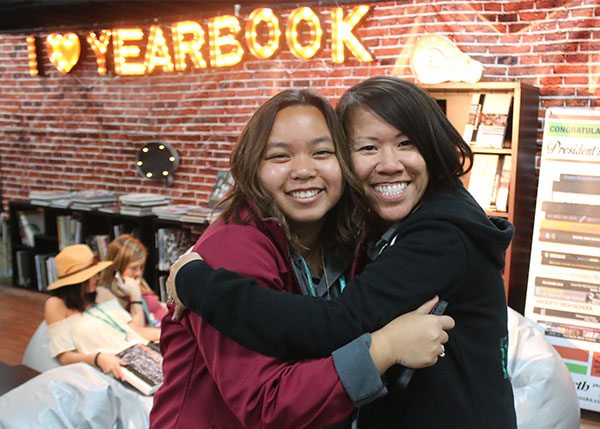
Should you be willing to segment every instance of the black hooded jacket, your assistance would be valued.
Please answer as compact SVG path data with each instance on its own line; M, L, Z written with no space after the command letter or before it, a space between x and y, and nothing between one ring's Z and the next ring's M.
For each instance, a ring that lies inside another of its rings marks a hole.
M407 388L402 390L389 383L389 395L359 409L359 428L515 428L516 424L512 390L506 369L508 339L506 299L501 271L504 266L504 253L512 238L513 227L507 220L488 217L458 181L458 190L443 189L425 199L420 207L395 225L394 241L350 283L340 297L330 301L278 292L259 287L254 281L225 270L213 270L201 261L194 261L181 268L176 277L178 295L187 307L198 313L218 330L246 346L265 354L291 359L324 357L361 334L378 329L398 315L411 311L436 294L449 303L445 313L455 318L456 326L449 334L445 357L431 367L417 370Z

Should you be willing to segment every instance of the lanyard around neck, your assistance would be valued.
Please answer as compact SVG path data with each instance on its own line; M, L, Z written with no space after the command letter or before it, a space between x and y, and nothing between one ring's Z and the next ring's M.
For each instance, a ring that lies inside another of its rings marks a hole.
M114 319L101 308L94 303L93 309L96 309L102 313L106 318L102 317L99 315L93 313L89 310L85 310L84 312L107 324L116 330L124 334L125 334L125 340L128 340L128 335L127 331L120 326Z
M305 260L301 255L300 257L305 271L309 286L311 295L316 298L316 293L312 279L311 273ZM339 277L340 289L340 293L343 292L346 285L345 277L343 274ZM327 284L326 267L323 263L323 272L325 276L325 285L328 291L330 286Z

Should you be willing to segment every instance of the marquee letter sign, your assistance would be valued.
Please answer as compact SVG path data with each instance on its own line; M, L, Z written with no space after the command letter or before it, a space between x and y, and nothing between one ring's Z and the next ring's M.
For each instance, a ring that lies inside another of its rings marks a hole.
M108 44L112 33L110 30L102 30L99 39L94 32L89 32L87 36L87 41L96 56L97 66L98 72L101 76L107 73L106 64L106 53L108 48Z
M309 59L313 57L319 49L321 45L321 40L323 32L319 18L309 7L302 7L292 11L289 16L285 33L288 46L293 55L299 58ZM305 22L308 26L310 33L309 41L306 45L302 45L299 40L298 28L301 22Z
M281 35L280 21L271 8L257 8L249 14L242 37L242 27L238 18L230 15L217 16L206 20L206 31L199 22L183 20L172 24L165 29L172 34L168 38L160 25L152 25L147 32L140 28L103 29L98 33L91 31L87 33L86 40L96 58L98 74L107 75L107 55L111 41L115 75L142 75L156 72L169 73L176 71L184 71L190 66L197 69L232 66L240 63L246 53L258 59L269 59L280 49ZM373 57L353 32L371 8L366 5L354 6L346 16L340 6L331 10L331 54L333 63L343 63L346 57L345 49L361 62L372 62ZM284 33L287 47L294 56L301 59L311 59L321 50L324 31L319 17L310 7L299 7L290 12ZM51 34L47 37L46 46L50 61L63 75L70 72L79 60L81 49L79 37L74 33ZM27 36L27 42L30 76L38 75L38 63L35 37Z
M141 53L141 49L139 45L132 42L140 42L144 36L142 29L136 28L130 29L116 29L113 33L113 45L115 69L115 73L125 75L143 75L146 71L146 67L143 63L132 61L139 57Z
M189 58L195 68L206 68L207 64L202 55L201 49L205 42L205 34L203 29L197 22L191 21L184 21L173 24L171 29L173 40L175 59L175 66L178 71L184 71L187 67L185 59Z
M269 58L278 50L281 33L279 26L279 19L274 15L272 10L267 8L260 8L255 10L249 15L246 27L245 36L246 44L252 55L260 59ZM263 46L257 41L258 30L258 26L262 23L266 24L268 31L268 40Z
M46 45L50 61L62 74L68 73L75 65L78 62L81 48L79 39L77 35L73 33L68 33L64 35L60 34L52 34L48 35Z

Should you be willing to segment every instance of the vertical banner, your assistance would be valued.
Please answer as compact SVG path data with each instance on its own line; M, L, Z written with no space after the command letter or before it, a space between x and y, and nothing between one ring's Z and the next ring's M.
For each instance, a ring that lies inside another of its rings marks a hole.
M541 163L526 302L525 315L536 322L544 329L547 340L556 348L566 364L575 383L581 408L600 412L600 112L591 110L549 108L546 113Z

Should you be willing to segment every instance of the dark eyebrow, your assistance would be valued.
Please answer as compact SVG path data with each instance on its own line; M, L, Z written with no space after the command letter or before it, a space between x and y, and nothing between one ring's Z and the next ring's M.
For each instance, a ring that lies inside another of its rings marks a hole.
M289 146L289 144L285 142L275 141L269 141L266 146L272 148L276 148L280 147L284 148Z
M309 144L314 145L325 142L332 142L333 144L333 140L331 136L326 135L315 138L309 142L311 143Z
M327 143L329 142L333 143L333 138L327 135L322 135L324 136L317 137L310 141L309 144L313 146L322 143ZM270 141L266 143L268 147L276 148L279 147L288 147L289 143L281 141Z
M378 138L374 136L364 135L359 135L361 136L354 137L353 136L352 141L363 139L371 141L379 141L379 138ZM404 137L405 138L409 138L404 133L400 132L393 138L398 139L400 139Z

